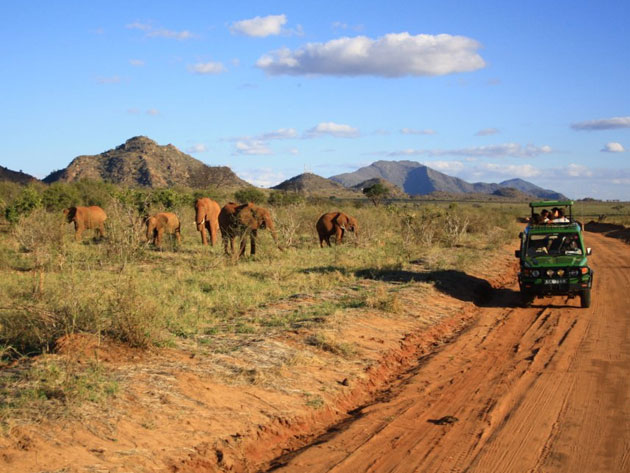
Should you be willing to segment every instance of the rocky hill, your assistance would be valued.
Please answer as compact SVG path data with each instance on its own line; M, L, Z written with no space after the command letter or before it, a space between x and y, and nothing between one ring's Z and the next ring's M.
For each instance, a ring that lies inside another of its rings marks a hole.
M361 168L354 172L332 176L330 179L348 187L353 187L368 179L381 178L386 180L397 186L409 195L426 195L436 192L442 192L454 194L468 193L491 194L503 188L510 187L539 198L548 199L567 199L560 193L542 188L521 179L514 179L498 183L470 183L461 179L442 173L420 163L412 161L378 161L368 166Z
M514 188L524 193L532 195L545 200L567 200L566 196L558 192L542 188L522 179L518 178L504 181L499 184L503 187Z
M43 180L48 183L59 181L71 182L83 179L101 180L118 184L133 186L158 187L183 186L197 188L212 186L227 188L250 187L248 183L240 179L228 166L208 166L202 162L182 152L171 144L163 146L144 136L138 136L130 139L120 146L97 155L85 155L77 157L64 169L53 172Z
M271 189L281 190L300 193L308 196L325 197L335 196L336 197L361 197L362 195L356 190L347 188L337 182L322 177L312 173L304 173L284 181Z
M4 167L0 165L0 181L6 181L15 182L21 184L26 184L38 181L35 177L20 171L14 171Z

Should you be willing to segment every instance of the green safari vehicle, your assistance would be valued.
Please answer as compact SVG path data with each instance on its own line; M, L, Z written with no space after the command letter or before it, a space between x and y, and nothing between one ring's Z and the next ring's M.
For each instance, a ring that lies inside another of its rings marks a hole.
M525 230L520 233L520 249L515 251L515 255L520 261L520 270L518 280L524 304L528 304L536 297L556 295L580 296L581 307L586 308L591 305L591 291L593 279L593 271L588 265L587 256L591 254L591 249L584 246L582 225L573 219L572 210L573 201L543 201L530 203L531 218ZM560 208L566 216L555 220L543 221L538 212L544 209Z

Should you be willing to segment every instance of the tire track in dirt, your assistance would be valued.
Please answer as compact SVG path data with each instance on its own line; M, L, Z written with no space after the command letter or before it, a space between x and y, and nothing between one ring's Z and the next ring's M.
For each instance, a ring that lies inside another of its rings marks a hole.
M496 290L480 314L478 323L424 364L394 397L364 408L360 416L336 435L305 450L293 458L279 459L275 471L292 472L407 472L566 471L581 472L630 470L630 325L628 314L630 277L630 252L625 244L589 233L586 240L594 249L591 261L596 271L592 308L581 309L577 298L556 297L536 300L531 308L512 308L518 298L516 287ZM456 423L441 425L429 423L448 415L459 419Z

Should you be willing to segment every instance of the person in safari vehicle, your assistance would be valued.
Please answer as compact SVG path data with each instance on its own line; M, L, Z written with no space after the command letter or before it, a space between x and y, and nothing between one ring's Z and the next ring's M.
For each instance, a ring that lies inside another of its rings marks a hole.
M520 271L518 275L520 290L526 304L530 303L534 298L555 295L566 295L571 298L580 296L581 307L589 307L591 303L591 290L594 271L588 266L587 256L591 254L591 250L584 245L582 225L573 219L572 212L573 201L530 202L532 213L531 221L520 235L521 241L520 249L515 252L520 261ZM554 206L548 221L535 216L538 208ZM568 218L565 214L564 208L568 209Z

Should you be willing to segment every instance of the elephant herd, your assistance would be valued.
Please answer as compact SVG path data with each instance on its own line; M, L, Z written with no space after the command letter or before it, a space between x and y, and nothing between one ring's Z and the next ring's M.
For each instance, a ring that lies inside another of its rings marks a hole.
M208 245L207 232L210 236L210 244L215 245L220 231L226 255L234 252L234 240L240 236L240 257L246 252L247 237L249 236L252 255L256 250L256 239L258 230L269 229L277 246L278 242L273 220L268 210L252 203L240 204L229 202L222 208L213 200L205 197L195 200L195 224L201 235L202 245ZM336 244L341 243L346 230L358 234L358 225L356 219L341 212L330 212L321 216L315 224L321 248L325 242L331 247L330 238L335 235ZM89 207L71 207L63 210L67 223L74 223L76 240L80 242L83 230L93 229L100 238L105 236L104 222L108 218L103 209L97 206ZM147 241L152 241L156 247L160 247L164 233L174 235L178 243L181 242L181 223L176 214L168 212L160 212L145 219Z

